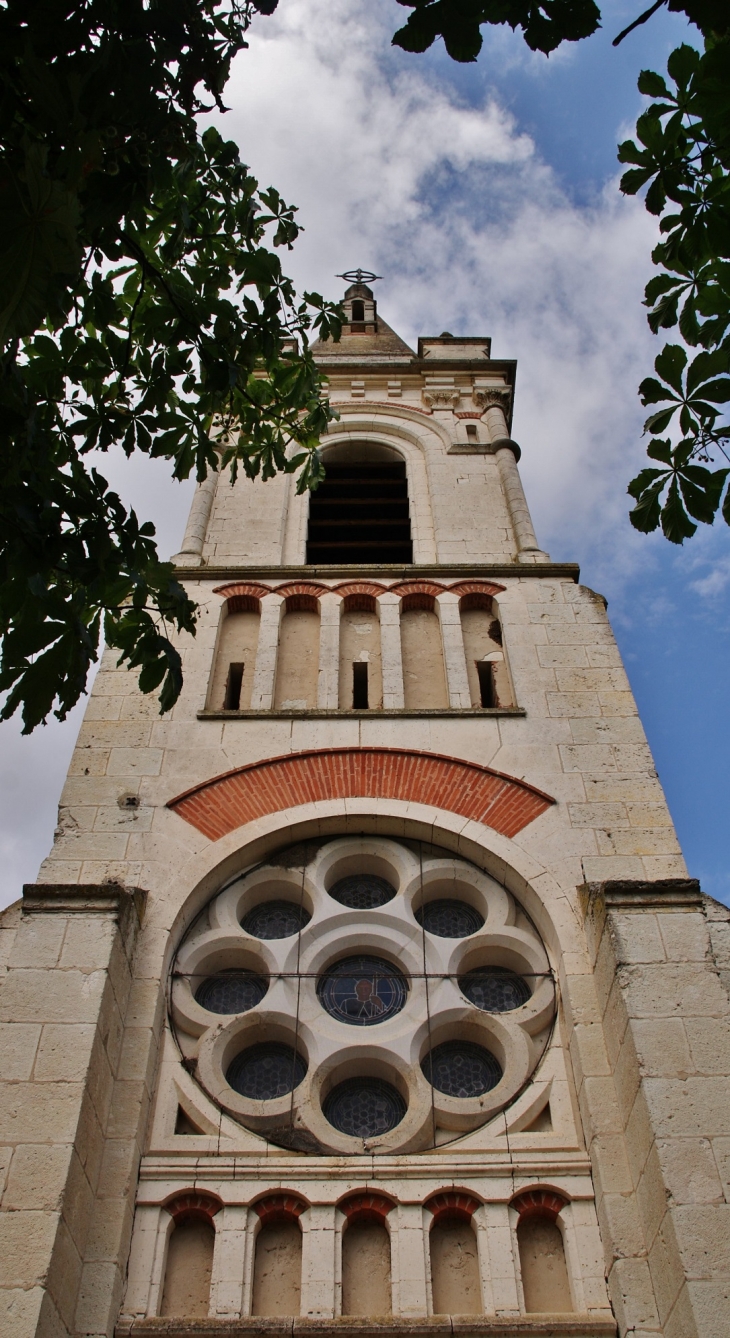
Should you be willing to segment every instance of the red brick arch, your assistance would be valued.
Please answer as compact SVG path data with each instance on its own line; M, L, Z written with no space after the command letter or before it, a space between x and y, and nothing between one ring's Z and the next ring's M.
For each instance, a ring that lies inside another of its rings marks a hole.
M426 580L418 581L414 580L401 582L394 585L390 588L390 593L396 594L400 596L423 595L427 595L435 597L446 592L447 587L440 583Z
M329 587L317 582L296 581L284 583L276 587L275 593L286 598L303 595L318 598L324 594L329 592Z
M258 1200L252 1205L264 1226L273 1223L296 1221L307 1208L307 1203L297 1195L291 1192L286 1191L268 1195Z
M511 838L556 802L553 798L525 782L476 764L437 754L385 747L343 747L290 754L253 763L208 780L169 800L167 806L214 842L244 824L283 810L318 801L356 797L391 798L442 808L488 826Z
M450 586L449 593L455 594L461 596L469 594L481 594L491 596L504 592L505 587L494 583L481 581L462 581Z
M369 595L375 598L382 594L387 593L387 587L377 582L358 581L342 582L333 588L333 592L343 597L355 595Z
M567 1198L552 1189L535 1188L519 1194L511 1200L510 1206L518 1212L520 1222L527 1219L536 1217L555 1221L559 1214L568 1202Z
M214 593L219 594L230 601L239 598L252 598L258 600L271 593L270 588L254 582L238 582L236 583L214 587Z
M222 1202L218 1196L204 1191L191 1190L176 1194L163 1205L173 1218L177 1225L183 1222L193 1220L201 1220L212 1225L213 1218L223 1206Z
M394 1205L392 1200L383 1195L369 1191L356 1191L349 1194L338 1203L338 1207L350 1223L371 1220L384 1221Z
M464 1191L454 1190L440 1192L428 1199L424 1206L430 1210L433 1215L435 1222L456 1218L469 1222L474 1213L481 1205L481 1201Z

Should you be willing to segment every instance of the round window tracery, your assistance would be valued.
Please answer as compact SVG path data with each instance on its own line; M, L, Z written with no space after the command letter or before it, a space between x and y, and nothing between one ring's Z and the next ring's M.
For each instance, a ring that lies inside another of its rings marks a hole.
M266 994L269 982L254 972L246 970L230 970L208 978L198 988L195 996L198 1003L208 1011L223 1014L234 1014L246 1012L257 1005Z
M307 1067L301 1056L292 1048L284 1044L264 1043L252 1046L240 1053L229 1066L226 1075L227 1082L239 1094L252 1100L271 1100L291 1092L301 1083L307 1072Z
M462 901L450 899L440 899L427 903L414 912L417 922L429 933L446 938L461 938L468 937L482 928L485 922L484 917L473 907Z
M323 1007L332 1016L351 1025L368 1026L383 1022L400 1012L407 1000L407 983L401 972L385 960L368 956L345 958L327 970L318 982L317 992Z
M374 1138L388 1133L401 1123L406 1113L406 1104L397 1089L384 1081L372 1078L354 1078L337 1085L325 1100L323 1109L325 1117L333 1127L342 1133L364 1139Z
M384 878L371 874L357 874L340 878L329 890L329 894L332 898L348 908L364 910L375 909L386 904L396 896L396 889Z
M286 938L296 934L308 924L311 917L306 908L293 902L277 900L256 906L246 914L241 922L242 928L252 936L264 940L272 940Z
M196 1075L208 1097L254 1133L303 1151L353 1152L353 1138L369 1140L372 1152L427 1151L438 1126L440 1141L476 1128L513 1101L527 1084L550 1039L556 999L548 960L538 932L511 893L480 869L440 849L378 836L324 839L297 850L296 865L277 855L222 887L186 934L172 968L171 1019L184 1061L197 1064ZM378 874L352 872L377 867ZM509 961L510 969L488 963Z
M469 1001L482 1011L494 1013L502 1013L512 1011L520 1007L530 999L531 993L528 985L522 977L507 969L496 967L485 967L471 970L458 979L459 988Z
M501 1066L493 1054L485 1048L474 1043L462 1041L450 1041L437 1046L427 1055L422 1064L424 1075L434 1088L446 1095L463 1099L482 1095L495 1087L501 1080L503 1073Z

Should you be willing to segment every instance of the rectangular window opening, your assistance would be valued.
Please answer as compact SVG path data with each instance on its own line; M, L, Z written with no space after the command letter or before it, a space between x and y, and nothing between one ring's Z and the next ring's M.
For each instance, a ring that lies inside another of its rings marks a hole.
M476 665L478 676L480 692L480 705L484 708L491 708L497 706L496 695L494 689L493 665L489 662L477 661Z
M353 664L353 709L360 710L369 709L368 692L368 664L365 662L357 662Z
M240 710L241 693L244 670L244 664L231 662L229 666L224 703L224 710Z

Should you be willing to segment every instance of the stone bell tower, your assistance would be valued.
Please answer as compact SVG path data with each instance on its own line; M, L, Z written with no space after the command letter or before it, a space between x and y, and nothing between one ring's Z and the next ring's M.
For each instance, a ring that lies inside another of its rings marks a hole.
M297 497L291 476L256 483L211 475L196 493L177 568L202 612L196 639L182 639L185 691L165 718L107 653L95 683L62 797L56 840L35 884L0 919L0 1317L3 1338L290 1334L636 1335L695 1338L730 1336L729 914L688 878L600 595L580 585L574 564L554 564L535 539L510 432L516 364L492 354L490 338L439 334L409 346L381 318L368 274L347 274L343 339L314 348L339 414L322 445L327 478L313 496Z

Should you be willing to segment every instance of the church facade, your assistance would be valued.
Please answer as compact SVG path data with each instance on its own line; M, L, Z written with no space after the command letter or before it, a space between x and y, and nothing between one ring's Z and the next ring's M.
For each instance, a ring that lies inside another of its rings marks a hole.
M730 1329L730 914L689 879L602 599L538 547L518 470L519 448L510 435L516 364L492 356L489 338L423 337L414 352L385 324L361 275L346 291L342 342L314 348L339 416L322 444L327 479L312 496L297 496L291 475L254 483L212 475L196 490L177 571L201 609L198 636L180 640L186 685L167 717L107 652L95 682L63 792L56 841L35 882L0 918L0 1329L5 1338L152 1338L253 1333L533 1335L722 1338Z

